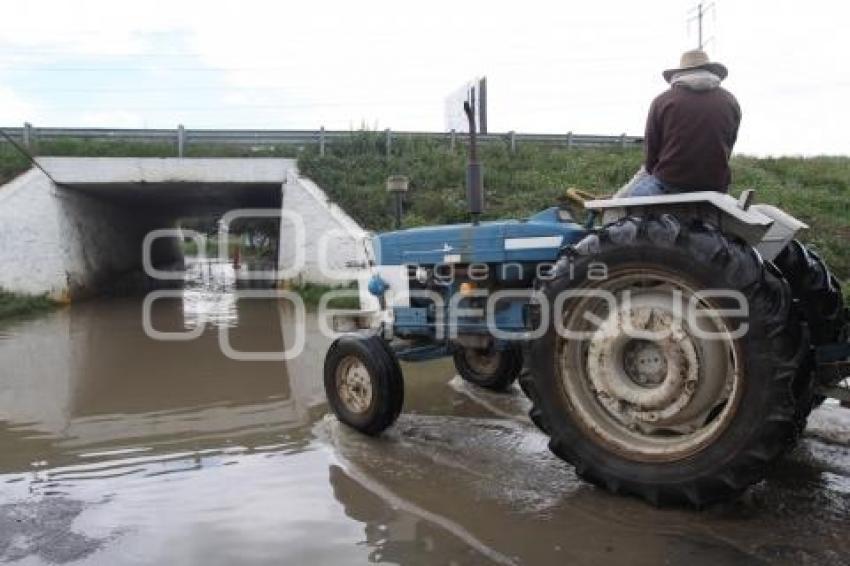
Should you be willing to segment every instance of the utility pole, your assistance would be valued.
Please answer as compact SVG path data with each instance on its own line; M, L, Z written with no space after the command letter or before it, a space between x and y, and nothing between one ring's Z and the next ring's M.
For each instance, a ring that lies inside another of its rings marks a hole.
M697 49L703 49L706 42L703 39L703 24L705 15L716 6L713 2L706 4L700 1L696 7L691 9L690 13L695 13L694 15L689 17L687 21L689 25L693 21L697 21L698 33L698 42Z

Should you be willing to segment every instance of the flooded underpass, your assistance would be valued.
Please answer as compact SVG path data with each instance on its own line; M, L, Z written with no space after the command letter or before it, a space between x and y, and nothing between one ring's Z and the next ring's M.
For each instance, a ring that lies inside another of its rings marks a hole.
M0 332L0 560L25 564L60 563L218 564L245 563L304 564L620 564L846 564L850 559L850 412L829 404L814 413L806 438L771 476L738 501L701 512L653 508L638 500L612 496L579 480L571 468L547 452L546 439L526 418L527 403L518 389L504 396L472 388L456 377L450 360L403 366L407 385L404 414L382 438L370 439L347 429L327 413L322 384L322 363L330 341L319 332L316 317L308 313L305 352L289 362L245 362L227 358L219 346L219 329L226 328L235 350L274 351L293 340L295 320L287 306L269 299L235 299L232 272L220 264L195 264L192 279L174 298L163 298L152 304L151 321L159 331L200 331L194 340L160 342L143 331L143 298L106 299L78 304L37 319L5 323Z

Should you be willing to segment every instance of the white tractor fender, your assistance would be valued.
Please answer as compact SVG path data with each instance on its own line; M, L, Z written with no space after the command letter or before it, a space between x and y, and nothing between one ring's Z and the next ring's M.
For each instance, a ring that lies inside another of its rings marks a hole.
M752 246L767 260L773 260L801 229L809 228L806 224L770 204L749 205L754 192L747 190L739 200L727 194L711 191L703 191L641 197L626 197L585 201L585 209L601 212L603 223L609 223L626 216L649 212L659 213L680 211L716 219L722 232L739 237Z

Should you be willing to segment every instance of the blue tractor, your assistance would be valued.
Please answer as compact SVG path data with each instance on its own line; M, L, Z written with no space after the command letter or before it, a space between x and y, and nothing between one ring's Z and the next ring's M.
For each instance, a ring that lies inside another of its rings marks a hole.
M793 238L806 225L772 206L753 204L749 190L739 199L712 191L650 197L595 199L578 191L569 191L569 205L552 207L523 220L478 221L483 208L482 176L476 153L474 112L466 106L471 141L467 188L471 219L470 223L401 230L376 235L367 242L368 258L360 284L361 312L347 321L359 327L334 341L325 360L324 382L329 403L339 420L366 434L377 435L395 422L403 406L404 386L399 360L415 362L451 355L462 379L490 390L508 391L516 380L531 402L530 418L550 438L549 449L574 466L579 476L612 492L636 495L656 504L689 504L698 507L733 497L763 478L768 468L797 441L811 410L828 395L847 400L848 391L839 385L850 373L847 315L839 283L816 254Z

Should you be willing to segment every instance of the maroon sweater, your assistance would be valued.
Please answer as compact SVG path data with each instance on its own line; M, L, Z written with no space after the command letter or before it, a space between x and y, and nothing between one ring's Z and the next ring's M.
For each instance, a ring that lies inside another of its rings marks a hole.
M740 107L732 94L720 87L705 91L692 90L682 85L675 85L660 95L652 102L647 120L645 136L646 170L668 185L684 191L708 190L727 191L731 178L729 159L736 139L741 117Z

